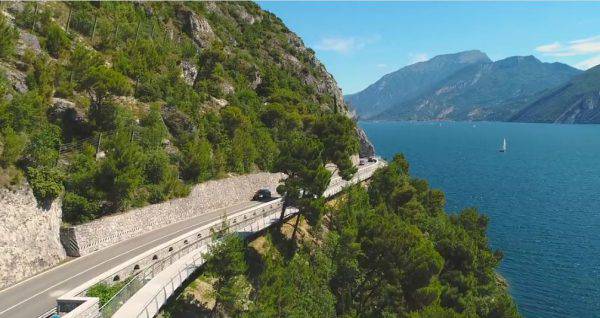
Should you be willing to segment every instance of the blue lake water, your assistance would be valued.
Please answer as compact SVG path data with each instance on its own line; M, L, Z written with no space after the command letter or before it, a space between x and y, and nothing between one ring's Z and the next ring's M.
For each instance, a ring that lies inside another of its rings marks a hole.
M360 122L380 155L387 158L400 151L409 159L411 173L415 176L427 179L431 186L446 191L448 211L456 211L473 205L490 217L489 235L492 247L502 250L506 254L499 271L509 282L511 292L524 316L530 318L573 317L600 317L600 125L564 125L479 122L475 123L427 122ZM507 139L508 152L499 153L503 137Z

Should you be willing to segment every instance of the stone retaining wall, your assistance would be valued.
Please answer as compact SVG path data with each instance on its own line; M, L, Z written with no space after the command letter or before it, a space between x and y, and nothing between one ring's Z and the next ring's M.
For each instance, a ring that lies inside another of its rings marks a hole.
M285 175L278 173L258 173L253 174L206 182L195 186L188 197L177 199L132 210L121 214L110 216L84 224L66 228L61 230L61 239L70 256L81 256L167 225L193 217L209 211L237 204L241 202L250 200L259 188L268 188L275 194L278 183Z
M33 194L29 187L25 186L18 190L11 190L0 188L0 270L0 289L5 288L57 264L66 257L65 252L59 240L59 231L61 224L62 213L60 204L58 199L48 208L39 207Z

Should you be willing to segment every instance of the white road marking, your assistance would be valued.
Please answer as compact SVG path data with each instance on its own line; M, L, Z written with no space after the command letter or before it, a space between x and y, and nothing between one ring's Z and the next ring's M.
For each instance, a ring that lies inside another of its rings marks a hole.
M200 224L195 224L190 226L189 226L155 239L144 244L124 252L113 257L100 263L64 280L49 287L42 291L37 293L22 301L11 306L0 312L0 316L1 315L14 308L42 294L55 287L65 283L77 277L98 267L112 260L139 249L142 248L159 240L161 240L168 236L188 230L190 228L196 227ZM206 214L214 214L221 210L217 210ZM200 222L204 223L211 220L206 220ZM246 209L240 210L235 212L238 212Z

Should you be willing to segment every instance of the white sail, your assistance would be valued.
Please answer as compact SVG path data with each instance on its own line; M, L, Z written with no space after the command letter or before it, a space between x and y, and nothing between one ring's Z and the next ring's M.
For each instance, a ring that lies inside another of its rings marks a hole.
M506 140L504 137L502 147L500 151L505 152L507 149L507 145Z

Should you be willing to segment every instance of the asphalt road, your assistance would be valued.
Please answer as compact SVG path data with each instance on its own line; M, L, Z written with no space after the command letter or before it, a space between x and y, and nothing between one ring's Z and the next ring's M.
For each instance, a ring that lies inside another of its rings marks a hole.
M122 263L150 249L198 227L220 219L224 212L228 215L262 204L264 202L248 201L226 208L216 210L185 220L181 221L127 240L88 255L70 260L65 263L23 281L6 289L0 291L0 318L36 318L56 306L56 299L70 290ZM342 180L337 176L332 178L331 183L336 184ZM358 168L362 170L372 165L372 162Z
M0 318L35 318L56 306L56 299L68 291L120 264L150 249L198 227L220 219L224 212L229 215L233 213L247 209L263 203L263 202L249 201L230 207L209 212L193 218L175 223L122 242L107 248L82 257L73 259L63 264L48 270L1 291L0 292Z

